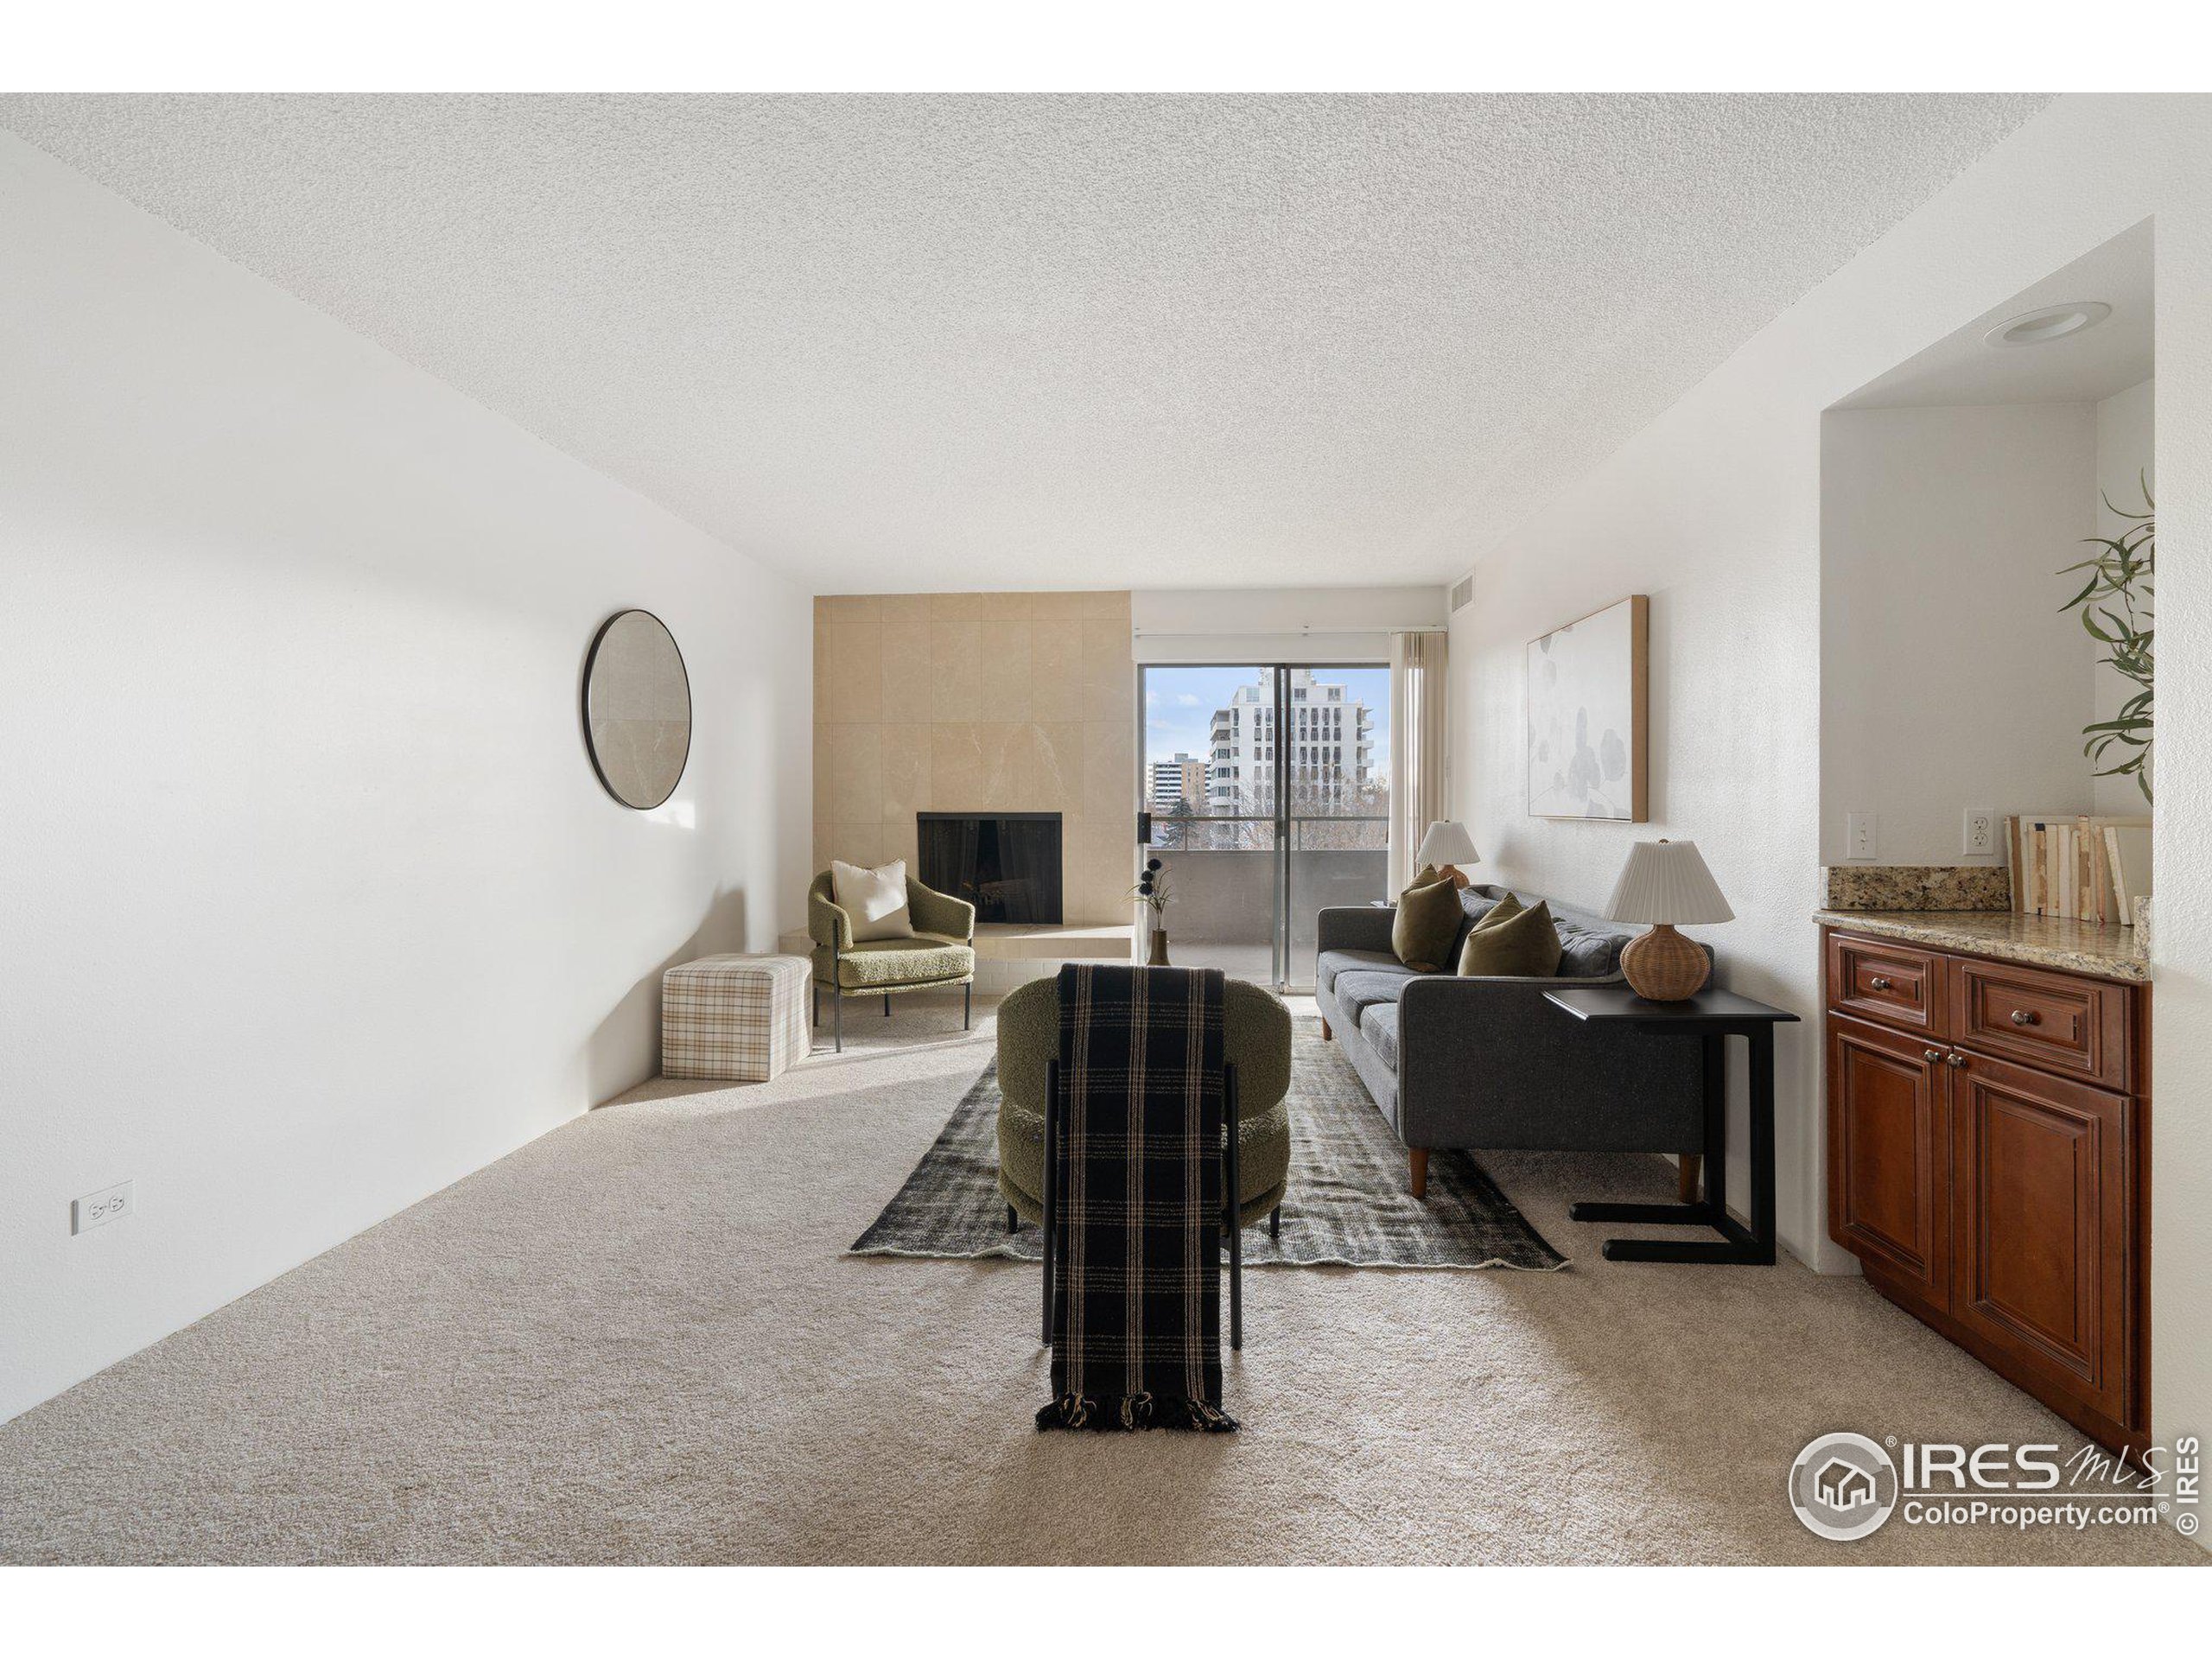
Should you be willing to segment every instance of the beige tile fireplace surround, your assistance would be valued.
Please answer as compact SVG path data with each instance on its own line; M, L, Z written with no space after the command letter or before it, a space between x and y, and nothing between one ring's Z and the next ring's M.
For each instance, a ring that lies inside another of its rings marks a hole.
M1071 925L1128 923L1133 912L1126 896L1134 877L1137 716L1128 593L825 595L814 601L814 865L824 868L832 856L862 863L915 855L917 811L1058 811L1063 815L1065 920Z

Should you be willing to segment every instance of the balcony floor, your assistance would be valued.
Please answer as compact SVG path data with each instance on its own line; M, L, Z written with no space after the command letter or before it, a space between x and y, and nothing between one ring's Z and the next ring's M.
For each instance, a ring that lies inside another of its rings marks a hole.
M1217 968L1231 977L1272 988L1273 957L1271 947L1265 943L1184 940L1173 938L1171 931L1170 960L1175 967Z

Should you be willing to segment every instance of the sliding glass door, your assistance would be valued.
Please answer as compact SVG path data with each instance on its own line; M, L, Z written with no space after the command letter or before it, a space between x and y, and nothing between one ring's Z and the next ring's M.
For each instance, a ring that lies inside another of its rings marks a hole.
M1387 883L1389 672L1379 665L1326 666L1281 664L1148 665L1141 670L1144 728L1140 786L1148 855L1162 860L1173 898L1164 919L1177 965L1218 967L1236 976L1285 990L1311 988L1319 908L1382 899Z
M1272 771L1264 736L1275 707L1271 669L1261 665L1148 666L1141 669L1144 732L1140 778L1141 826L1149 823L1147 855L1162 861L1171 899L1163 918L1176 964L1220 968L1233 976L1274 987L1279 981L1275 913L1278 856Z
M1327 906L1364 905L1388 896L1389 671L1384 665L1288 670L1291 755L1287 760L1288 810L1285 830L1284 988L1312 989L1318 943L1318 911Z

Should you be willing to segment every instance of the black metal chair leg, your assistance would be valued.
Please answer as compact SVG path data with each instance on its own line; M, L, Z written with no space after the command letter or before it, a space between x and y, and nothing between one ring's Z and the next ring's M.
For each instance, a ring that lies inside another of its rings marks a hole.
M1019 1219L1017 1211L1009 1204L1006 1209L1006 1230L1010 1236L1017 1231Z
M889 1017L891 1013L891 1000L888 994L885 994L883 997L883 1012L884 1017Z
M972 1000L972 981L963 983L963 1031L971 1029Z
M833 1030L836 1052L842 1053L842 1010L843 999L841 991L832 988Z
M1052 1341L1054 1273L1056 1260L1055 1236L1058 1195L1058 1065L1056 1058L1047 1063L1044 1138L1044 1173L1042 1202L1043 1262L1043 1343L1049 1348Z
M1241 1189L1238 1156L1239 1128L1238 1095L1236 1067L1224 1065L1225 1186L1224 1220L1229 1230L1230 1289L1230 1345L1233 1350L1242 1350L1242 1307Z
M1269 1229L1271 1240L1280 1241L1281 1203L1270 1212L1269 1222Z

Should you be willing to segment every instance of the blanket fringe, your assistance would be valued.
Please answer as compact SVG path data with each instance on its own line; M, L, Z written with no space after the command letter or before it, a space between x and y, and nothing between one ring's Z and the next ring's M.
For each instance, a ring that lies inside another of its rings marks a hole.
M1041 1432L1059 1429L1098 1432L1134 1432L1151 1428L1183 1432L1222 1433L1236 1432L1239 1425L1224 1411L1205 1401L1178 1398L1160 1399L1147 1392L1128 1395L1100 1397L1071 1395L1058 1396L1036 1414L1036 1427Z

